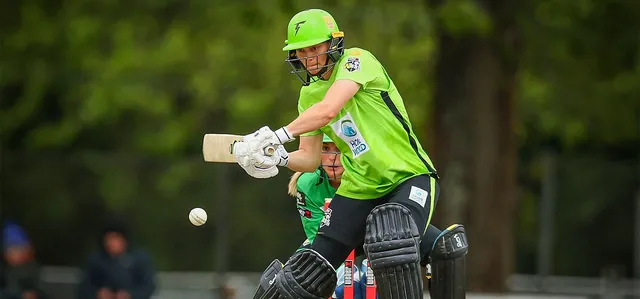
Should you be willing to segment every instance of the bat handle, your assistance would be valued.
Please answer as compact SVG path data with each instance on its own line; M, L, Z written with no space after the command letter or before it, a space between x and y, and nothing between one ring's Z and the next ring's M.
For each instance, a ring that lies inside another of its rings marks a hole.
M271 145L264 148L264 153L268 156L273 156L275 153L276 152L276 148L273 146Z

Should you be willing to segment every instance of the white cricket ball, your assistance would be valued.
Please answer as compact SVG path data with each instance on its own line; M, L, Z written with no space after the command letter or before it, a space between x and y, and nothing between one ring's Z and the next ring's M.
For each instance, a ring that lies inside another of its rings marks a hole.
M189 219L192 224L196 226L200 226L204 224L207 220L207 214L205 210L201 208L195 208L190 211L189 215Z

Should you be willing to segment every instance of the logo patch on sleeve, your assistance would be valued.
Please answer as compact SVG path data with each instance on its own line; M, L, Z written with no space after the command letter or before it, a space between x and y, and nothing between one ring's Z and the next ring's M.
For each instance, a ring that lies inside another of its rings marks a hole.
M347 60L344 65L345 70L349 71L347 72L352 72L359 71L360 69L360 61L358 57L348 57Z
M429 193L425 190L422 189L415 186L412 186L410 191L409 198L411 200L412 200L417 203L421 206L424 207Z

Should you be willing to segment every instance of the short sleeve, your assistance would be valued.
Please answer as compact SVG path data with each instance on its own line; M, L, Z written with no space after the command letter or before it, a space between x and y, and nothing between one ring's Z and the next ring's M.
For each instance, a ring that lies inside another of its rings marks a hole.
M363 89L367 89L371 87L383 87L384 82L386 82L386 76L383 68L379 61L370 53L359 49L351 49L350 51L346 52L340 61L340 65L336 66L336 75L335 80L351 80L361 85Z
M301 91L300 99L298 102L298 113L301 114L307 109L309 108L304 106L303 102L304 104L306 102L304 98L303 97L307 95ZM318 129L310 132L300 134L301 137L311 136L315 136L323 133L322 132L320 129Z

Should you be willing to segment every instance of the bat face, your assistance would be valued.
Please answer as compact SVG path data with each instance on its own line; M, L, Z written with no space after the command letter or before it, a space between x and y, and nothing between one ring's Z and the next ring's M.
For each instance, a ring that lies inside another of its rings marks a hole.
M224 163L237 163L236 159L233 153L233 144L237 141L243 141L243 135L223 134L205 134L204 136L202 149L205 162Z
M224 134L205 134L204 136L202 149L204 160L205 162L222 163L237 163L236 159L233 152L233 144L239 141L243 141L244 135ZM265 154L270 156L275 154L275 146L268 146L265 150Z

